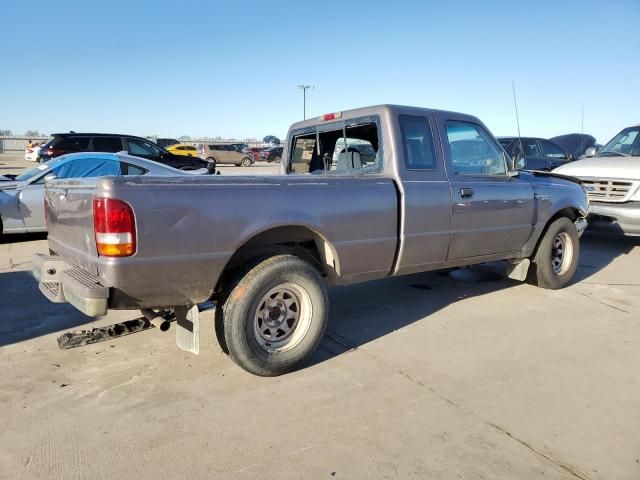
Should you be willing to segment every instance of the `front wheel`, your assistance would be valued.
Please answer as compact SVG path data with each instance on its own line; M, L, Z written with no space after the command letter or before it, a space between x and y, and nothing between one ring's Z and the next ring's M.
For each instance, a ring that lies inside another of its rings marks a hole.
M221 306L222 326L223 346L233 361L248 372L261 376L276 376L294 369L307 359L315 350L323 336L328 318L328 298L325 283L316 269L306 262L292 255L279 255L264 260L252 268L235 284Z
M579 235L573 222L564 216L556 220L550 225L540 242L527 280L531 283L543 288L552 289L564 288L571 280L577 269L580 251Z
M242 167L247 167L251 166L251 159L247 157L246 157L242 159L241 164Z

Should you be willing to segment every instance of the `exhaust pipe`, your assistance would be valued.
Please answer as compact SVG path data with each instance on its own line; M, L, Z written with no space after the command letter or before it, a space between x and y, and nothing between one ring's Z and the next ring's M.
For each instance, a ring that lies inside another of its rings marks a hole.
M159 314L154 311L150 309L141 309L141 312L145 319L147 319L152 325L160 330L160 331L165 332L169 330L170 326L170 322Z

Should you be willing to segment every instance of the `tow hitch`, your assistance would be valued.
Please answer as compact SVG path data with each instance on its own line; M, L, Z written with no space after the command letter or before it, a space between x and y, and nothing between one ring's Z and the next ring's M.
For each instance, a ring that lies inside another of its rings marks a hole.
M63 333L57 340L60 349L68 349L101 342L146 330L157 328L161 331L168 331L172 322L176 321L176 343L179 348L197 354L199 353L199 312L215 308L215 304L211 302L206 302L192 307L176 307L176 309L155 311L151 310L141 310L143 316L135 319L102 327L97 327L90 330L79 330Z

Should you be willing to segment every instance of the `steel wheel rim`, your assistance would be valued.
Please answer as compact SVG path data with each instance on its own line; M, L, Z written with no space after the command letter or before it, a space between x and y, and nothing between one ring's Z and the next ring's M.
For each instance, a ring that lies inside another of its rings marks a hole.
M310 296L304 289L292 283L283 283L271 289L261 298L256 307L253 324L255 338L262 348L271 352L281 352L289 350L297 346L306 335L311 324L312 314L312 306Z
M552 243L551 262L552 269L557 275L561 275L567 272L572 262L573 256L573 245L570 237L566 232L562 232L557 234Z

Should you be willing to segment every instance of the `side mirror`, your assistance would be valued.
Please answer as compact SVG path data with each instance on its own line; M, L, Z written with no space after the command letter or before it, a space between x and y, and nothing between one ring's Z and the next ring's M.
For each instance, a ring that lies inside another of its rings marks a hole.
M596 155L597 151L595 147L588 147L590 148L586 149L585 154L586 157L593 157Z
M517 170L512 170L508 172L508 176L511 178L515 178L519 176L519 171Z

